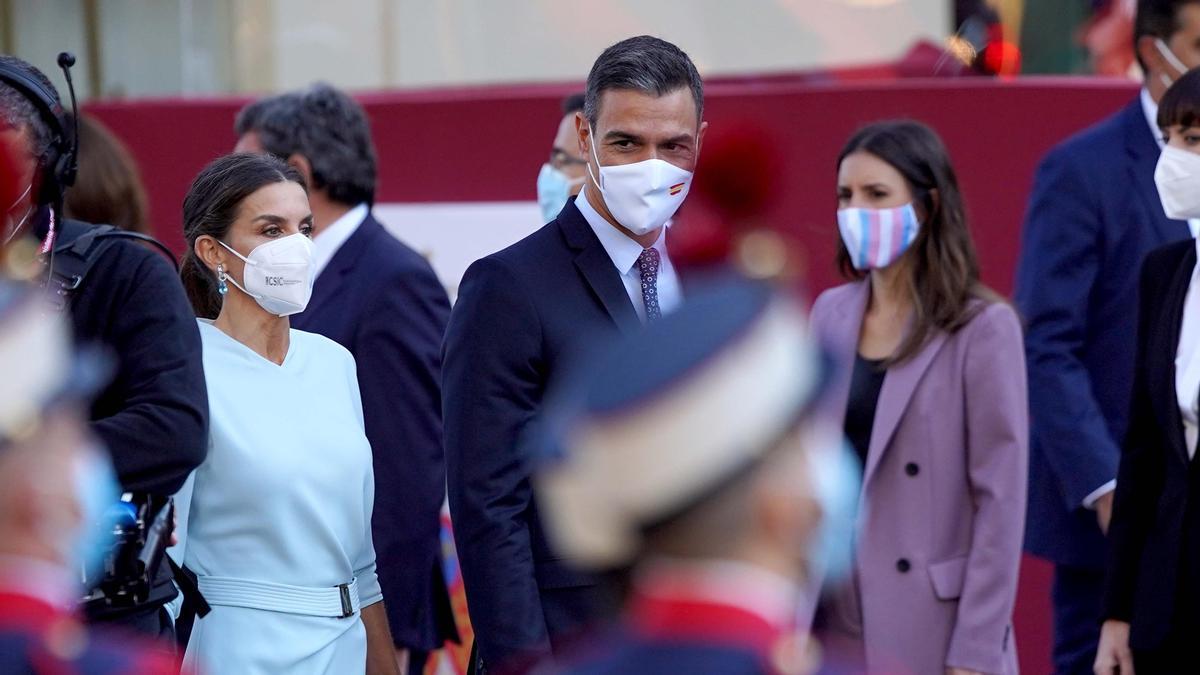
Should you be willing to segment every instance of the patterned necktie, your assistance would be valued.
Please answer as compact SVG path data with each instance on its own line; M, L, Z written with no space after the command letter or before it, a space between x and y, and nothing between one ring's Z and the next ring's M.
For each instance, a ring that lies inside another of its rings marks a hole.
M644 303L647 323L661 318L661 310L659 304L657 286L657 280L660 261L660 254L656 249L648 248L643 250L637 261L640 276L642 296Z

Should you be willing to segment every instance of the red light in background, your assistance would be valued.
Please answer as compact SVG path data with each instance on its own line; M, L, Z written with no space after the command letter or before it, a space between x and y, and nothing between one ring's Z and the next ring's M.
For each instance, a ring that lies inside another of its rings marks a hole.
M1002 76L1019 75L1021 56L1019 48L1012 43L1004 41L993 41L986 46L981 56L982 65L987 72Z

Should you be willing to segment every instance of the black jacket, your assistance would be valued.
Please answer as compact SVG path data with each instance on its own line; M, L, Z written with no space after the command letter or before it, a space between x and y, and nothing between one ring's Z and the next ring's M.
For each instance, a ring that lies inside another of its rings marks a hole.
M467 599L479 653L493 671L504 664L545 655L592 618L600 605L592 581L565 567L545 537L530 480L530 459L519 449L519 437L538 416L546 386L582 342L621 330L637 330L641 324L612 260L572 200L553 221L511 247L475 262L466 272L449 322L444 349L443 402L449 502Z
M94 401L91 413L92 429L109 450L124 490L172 496L206 456L208 411L207 394L201 358L201 344L195 316L174 270L162 255L127 239L110 242L71 302L69 311L78 343L99 346L116 359L114 378ZM63 225L60 242L72 240L92 226L68 219Z
M1182 421L1176 395L1174 362L1182 324L1184 303L1197 258L1195 240L1187 240L1155 250L1146 257L1141 274L1137 348L1130 420L1118 476L1113 517L1110 529L1110 557L1104 602L1105 618L1132 622L1130 645L1136 650L1158 649L1181 621L1194 622L1200 614L1200 470L1187 454Z
M110 240L71 300L69 310L77 343L101 348L115 360L114 378L92 403L91 428L110 453L123 490L171 496L181 487L190 473L204 461L207 450L208 401L201 356L202 347L195 317L176 272L161 254L128 239ZM155 576L153 589L145 607L168 601L176 595L169 567L163 563ZM70 242L93 226L70 220L63 222L58 245ZM124 615L125 611L105 612L104 617Z

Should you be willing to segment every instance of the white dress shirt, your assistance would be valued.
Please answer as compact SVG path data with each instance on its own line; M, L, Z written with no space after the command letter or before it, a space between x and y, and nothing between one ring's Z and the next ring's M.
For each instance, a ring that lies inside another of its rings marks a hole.
M1140 90L1140 101L1145 118L1153 136L1161 149L1166 146L1157 123L1158 104L1154 101L1146 88ZM1084 500L1083 505L1087 508L1092 508L1099 498L1115 490L1116 479L1110 481L1088 495ZM1200 235L1200 219L1188 219L1189 226L1194 237ZM1196 284L1194 276L1192 286L1193 290L1189 291L1189 303L1195 302L1200 304L1200 298L1193 300L1194 290ZM1192 439L1189 443L1190 452L1194 452L1196 446L1194 431ZM1187 329L1188 315L1185 310L1184 328ZM1180 355L1177 359L1177 372L1182 374L1179 364ZM1193 318L1193 323L1200 321L1200 317ZM1181 333L1181 351L1184 337ZM1193 398L1197 388L1193 386ZM1200 357L1193 357L1194 360L1200 361ZM1194 314L1200 314L1200 309L1197 310ZM1200 369L1200 365L1196 365L1195 368ZM1185 412L1185 426L1187 417ZM1200 329L1196 328L1193 334ZM1193 431L1195 427L1193 422Z
M1180 335L1175 362L1177 398L1183 420L1187 450L1190 457L1194 458L1200 433L1200 415L1198 399L1200 395L1200 262L1194 269L1185 301ZM1200 238L1196 244L1200 256Z
M646 311L641 289L641 276L636 264L644 249L641 245L617 229L595 210L586 198L586 186L575 199L575 204L598 238L620 274L628 295L640 319L646 322ZM657 293L661 311L665 314L677 308L682 300L682 292L677 274L669 258L665 243L668 226L664 226L652 247L660 254L660 263L657 276Z
M1162 131L1157 124L1158 105L1153 99L1147 88L1141 88L1139 97L1141 105L1145 118L1153 136L1161 149L1165 144Z
M312 274L314 279L318 277L344 243L350 238L369 214L369 206L365 203L361 203L344 214L314 237L313 244Z

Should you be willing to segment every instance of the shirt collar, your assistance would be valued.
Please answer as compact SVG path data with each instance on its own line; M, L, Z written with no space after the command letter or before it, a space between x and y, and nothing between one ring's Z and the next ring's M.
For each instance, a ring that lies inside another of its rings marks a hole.
M1157 125L1158 104L1154 101L1149 92L1145 87L1140 90L1140 100L1143 113L1152 135L1161 150L1165 145L1162 138L1162 132Z
M606 220L597 212L586 198L586 185L575 199L576 206L600 241L619 273L624 276L633 269L644 249L641 245L623 233ZM661 258L667 258L665 235L669 225L663 227L658 238L652 247L658 251Z
M350 238L365 219L369 213L369 206L365 203L361 203L348 211L316 235L313 240L314 249L313 254L313 276L317 276L328 264L344 243Z

